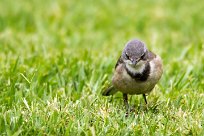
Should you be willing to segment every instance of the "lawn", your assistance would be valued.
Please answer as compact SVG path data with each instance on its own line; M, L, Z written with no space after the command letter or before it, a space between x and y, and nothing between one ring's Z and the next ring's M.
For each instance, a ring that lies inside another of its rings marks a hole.
M63 0L59 1L55 0L0 0L0 135L75 135L119 135L123 136L134 135L204 135L204 31L204 1L200 0L174 0L170 1L164 0L158 0L154 1L148 0L131 0L127 1L121 0L114 1L106 0L101 0L97 1L91 0L82 1L76 0ZM151 94L147 96L148 104L146 107L143 98L139 95L131 96L129 102L136 112L131 112L129 116L125 117L125 109L121 93L108 97L103 97L100 92L109 86L111 82L115 64L126 42L134 38L138 38L145 42L148 48L162 57L164 68L164 72L160 81Z

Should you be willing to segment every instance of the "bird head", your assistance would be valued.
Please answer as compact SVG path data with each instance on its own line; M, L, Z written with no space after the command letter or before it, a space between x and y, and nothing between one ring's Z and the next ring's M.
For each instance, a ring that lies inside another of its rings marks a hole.
M130 67L135 67L135 68L140 66L146 63L147 59L146 58L148 51L146 47L145 43L142 42L142 41L134 39L134 40L129 41L126 45L122 53L122 57L123 61L127 64L126 65L132 66Z

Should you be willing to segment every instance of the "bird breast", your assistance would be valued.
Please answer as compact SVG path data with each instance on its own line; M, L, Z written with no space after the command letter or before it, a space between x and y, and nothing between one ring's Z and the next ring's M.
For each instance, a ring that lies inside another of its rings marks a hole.
M118 66L115 71L112 81L115 88L116 88L123 93L132 94L142 94L149 93L154 87L161 77L163 71L162 70L162 62L160 57L158 56L155 57L155 58L150 61L149 60L150 68L150 72L148 77L147 80L144 81L136 80L129 75L125 68L125 64L123 63L118 65Z

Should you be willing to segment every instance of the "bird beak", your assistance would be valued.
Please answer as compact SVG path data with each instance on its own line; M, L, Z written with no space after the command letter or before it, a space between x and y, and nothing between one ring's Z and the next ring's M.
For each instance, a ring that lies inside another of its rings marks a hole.
M135 60L131 60L133 65L136 65L140 60L141 59L137 59Z

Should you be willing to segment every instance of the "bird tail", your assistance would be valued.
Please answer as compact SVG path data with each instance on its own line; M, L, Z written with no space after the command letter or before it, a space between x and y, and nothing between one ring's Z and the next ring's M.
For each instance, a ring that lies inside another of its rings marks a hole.
M112 86L102 92L102 95L105 96L109 96L114 94L118 91Z

